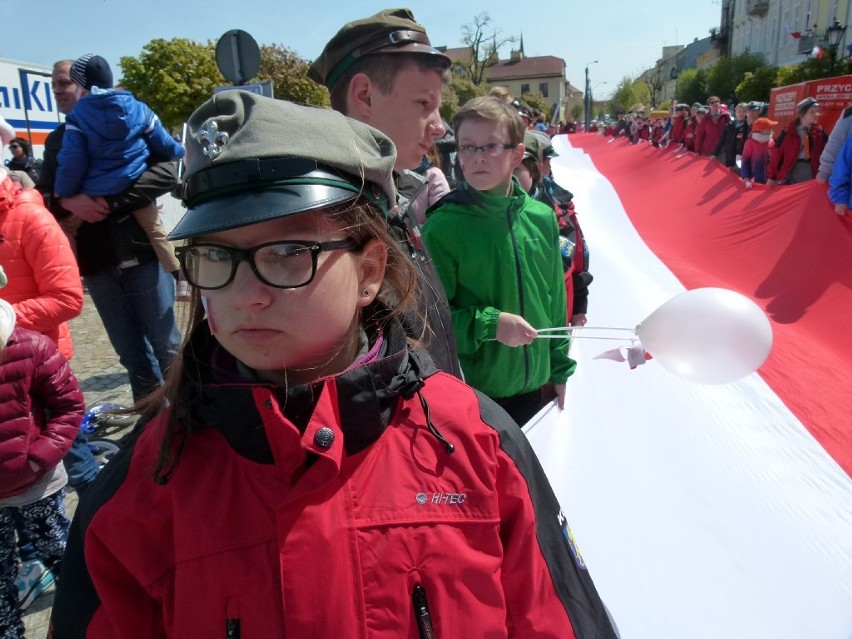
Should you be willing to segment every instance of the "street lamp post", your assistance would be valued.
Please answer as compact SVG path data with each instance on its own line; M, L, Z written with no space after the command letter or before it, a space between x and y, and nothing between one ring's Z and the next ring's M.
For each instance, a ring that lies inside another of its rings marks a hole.
M599 63L596 59L595 61L586 62L585 69L585 83L584 106L584 130L588 130L590 126L591 116L591 90L589 76L589 64Z
M841 25L836 18L833 24L826 29L826 39L828 43L829 51L829 72L832 77L835 72L835 64L839 45L843 38L847 28L845 25Z

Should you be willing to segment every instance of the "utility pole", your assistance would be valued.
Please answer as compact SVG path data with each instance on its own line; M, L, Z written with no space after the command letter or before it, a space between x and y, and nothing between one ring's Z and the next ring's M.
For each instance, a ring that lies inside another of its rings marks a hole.
M584 105L584 129L586 132L590 128L591 116L591 91L589 75L589 64L599 63L596 59L595 61L586 62L585 69L585 82Z

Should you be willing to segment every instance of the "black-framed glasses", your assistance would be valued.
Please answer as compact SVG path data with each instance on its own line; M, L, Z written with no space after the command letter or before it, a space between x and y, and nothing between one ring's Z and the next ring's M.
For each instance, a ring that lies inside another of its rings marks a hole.
M497 157L503 154L507 150L515 148L516 145L499 143L490 143L480 146L467 144L465 145L459 145L457 148L458 153L470 157L475 156L478 152L482 152L492 157Z
M10 143L9 145L9 149L16 149L21 148L19 144L15 143Z
M246 260L258 279L266 285L276 288L287 289L303 287L311 283L315 277L319 253L326 251L356 250L363 246L353 240L347 239L323 242L296 240L270 242L243 249L216 244L199 244L177 247L175 253L181 265L185 278L191 285L200 289L211 290L224 288L233 281L239 263Z

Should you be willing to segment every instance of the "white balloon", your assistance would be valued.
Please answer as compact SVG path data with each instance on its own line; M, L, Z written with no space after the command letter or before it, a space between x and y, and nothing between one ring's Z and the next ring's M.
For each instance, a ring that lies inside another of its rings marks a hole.
M738 380L759 368L767 358L772 344L772 330L770 322L761 308L748 298L731 290L719 288L700 288L680 294L666 302L647 317L635 330L645 350L667 370L690 381L706 384L721 384Z

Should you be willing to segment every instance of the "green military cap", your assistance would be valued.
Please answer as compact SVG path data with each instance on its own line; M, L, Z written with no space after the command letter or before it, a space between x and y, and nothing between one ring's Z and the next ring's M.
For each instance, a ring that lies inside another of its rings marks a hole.
M367 55L409 53L439 56L446 62L446 67L450 66L451 61L445 54L432 46L423 26L416 22L412 12L407 9L387 9L367 18L346 23L328 43L320 55L311 66L307 75L315 81L331 89L344 73L358 60Z
M534 157L538 163L543 162L546 158L558 157L551 140L545 133L539 131L527 130L524 134L525 157Z
M217 94L199 107L189 118L185 160L186 170L182 183L183 200L188 210L169 235L169 239L181 239L242 226L347 202L361 196L385 211L396 203L392 174L396 153L392 141L376 129L331 110L301 106L239 90L229 90Z

